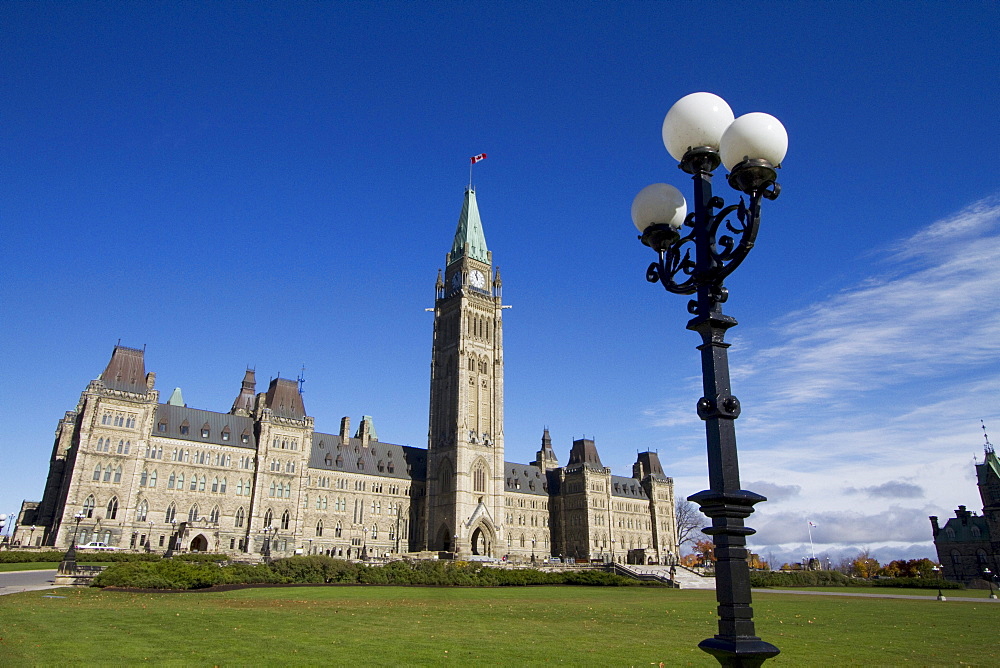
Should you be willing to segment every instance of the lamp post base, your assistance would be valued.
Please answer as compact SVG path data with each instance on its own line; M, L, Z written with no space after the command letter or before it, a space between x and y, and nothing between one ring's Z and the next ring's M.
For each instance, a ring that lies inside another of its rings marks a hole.
M727 668L758 668L765 661L781 653L777 647L756 637L739 638L734 640L717 636L705 640L699 643L699 648L715 657L721 665Z

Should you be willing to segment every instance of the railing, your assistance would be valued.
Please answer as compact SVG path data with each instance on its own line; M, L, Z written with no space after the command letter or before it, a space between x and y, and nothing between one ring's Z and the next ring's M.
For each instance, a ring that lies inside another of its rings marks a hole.
M642 581L656 581L674 588L679 588L679 585L666 574L660 571L648 569L644 570L630 565L626 565L615 563L610 563L607 568L611 572L618 575L635 579Z

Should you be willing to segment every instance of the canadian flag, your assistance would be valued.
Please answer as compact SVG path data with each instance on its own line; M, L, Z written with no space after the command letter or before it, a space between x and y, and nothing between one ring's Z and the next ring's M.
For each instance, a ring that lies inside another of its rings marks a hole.
M475 164L480 161L485 159L488 155L484 153L477 155L470 158L470 164Z

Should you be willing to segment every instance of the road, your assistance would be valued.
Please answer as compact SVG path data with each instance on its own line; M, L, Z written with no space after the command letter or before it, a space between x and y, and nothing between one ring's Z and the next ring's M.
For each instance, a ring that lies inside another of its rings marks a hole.
M0 595L54 588L55 586L53 582L56 575L56 569L44 570L18 571L0 573Z

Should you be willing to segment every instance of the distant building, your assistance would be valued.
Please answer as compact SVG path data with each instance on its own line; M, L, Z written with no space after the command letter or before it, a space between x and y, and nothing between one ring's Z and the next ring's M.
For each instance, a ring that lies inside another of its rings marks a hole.
M938 516L930 517L938 558L943 570L943 577L951 581L965 583L984 578L985 569L995 576L1000 566L1000 462L987 438L984 461L976 465L977 481L983 507L981 516L968 510L965 505L959 505L954 518L950 518L943 527L939 526Z
M42 501L23 504L13 541L61 548L93 540L124 548L203 550L281 555L319 553L348 558L418 552L527 561L555 556L585 559L670 563L678 556L672 479L665 475L656 452L639 453L631 477L615 476L602 463L593 439L574 440L566 467L559 465L547 428L533 463L510 463L504 458L502 284L487 247L474 190L467 189L453 244L436 281L427 450L380 441L370 416L363 417L353 436L346 417L336 432L317 432L295 380L273 378L265 391L257 394L255 372L247 369L230 411L220 412L187 407L178 388L161 404L154 373L146 373L144 350L116 346L104 371L85 388L76 407L59 420Z

